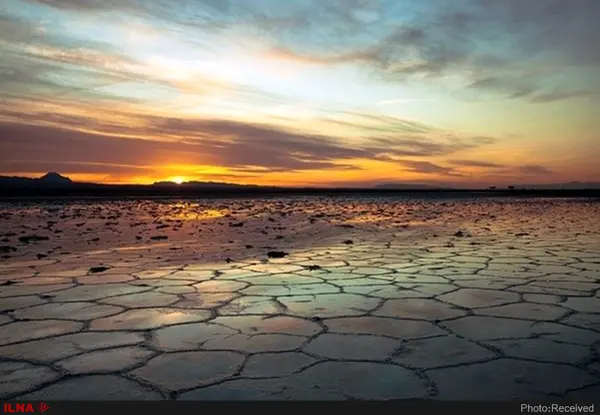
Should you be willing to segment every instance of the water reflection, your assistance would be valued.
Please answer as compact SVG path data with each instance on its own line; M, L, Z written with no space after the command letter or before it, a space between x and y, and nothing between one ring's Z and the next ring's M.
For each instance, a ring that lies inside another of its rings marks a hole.
M184 202L169 203L161 217L163 220L186 221L191 221L215 219L223 217L229 214L229 209L223 208L208 208L197 203Z

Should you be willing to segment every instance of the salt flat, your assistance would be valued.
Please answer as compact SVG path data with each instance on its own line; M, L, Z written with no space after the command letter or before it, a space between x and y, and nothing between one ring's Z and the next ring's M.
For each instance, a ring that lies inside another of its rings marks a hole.
M164 200L104 200L5 202L0 205L0 398L35 399L203 400L380 399L414 398L460 400L594 401L600 396L600 203L590 199L326 198L221 199L188 201Z

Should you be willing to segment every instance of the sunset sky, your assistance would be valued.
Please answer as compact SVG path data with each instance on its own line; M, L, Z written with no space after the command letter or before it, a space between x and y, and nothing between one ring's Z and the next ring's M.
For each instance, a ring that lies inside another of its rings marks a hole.
M149 183L161 180L205 180L257 184L342 186L388 182L461 184L474 187L496 185L600 180L600 0L183 0L3 0L0 9L0 175L37 176L56 170L76 180L112 183Z

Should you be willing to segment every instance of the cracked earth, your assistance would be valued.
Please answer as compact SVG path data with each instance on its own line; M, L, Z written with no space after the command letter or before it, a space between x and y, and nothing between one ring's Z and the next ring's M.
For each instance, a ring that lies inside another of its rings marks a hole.
M399 198L302 198L207 200L198 202L148 201L9 202L0 207L0 398L30 400L48 399L81 400L297 400L394 399L578 401L599 400L600 382L600 202L592 200L530 199L413 199Z

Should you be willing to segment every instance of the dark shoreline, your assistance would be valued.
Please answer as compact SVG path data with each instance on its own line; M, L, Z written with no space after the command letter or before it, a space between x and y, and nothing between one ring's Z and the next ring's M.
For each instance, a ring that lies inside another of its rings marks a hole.
M0 188L0 200L9 200L55 199L60 198L75 199L79 198L86 199L128 199L132 198L155 199L168 198L192 199L205 198L237 198L288 197L292 196L309 197L382 197L409 196L423 198L498 198L515 197L532 198L536 197L551 198L600 198L600 189L524 189L504 190L442 189L438 190L426 189L404 189L312 188L246 188L228 189L210 188L206 189L135 187L122 188L104 187L97 188L72 188L34 189Z

